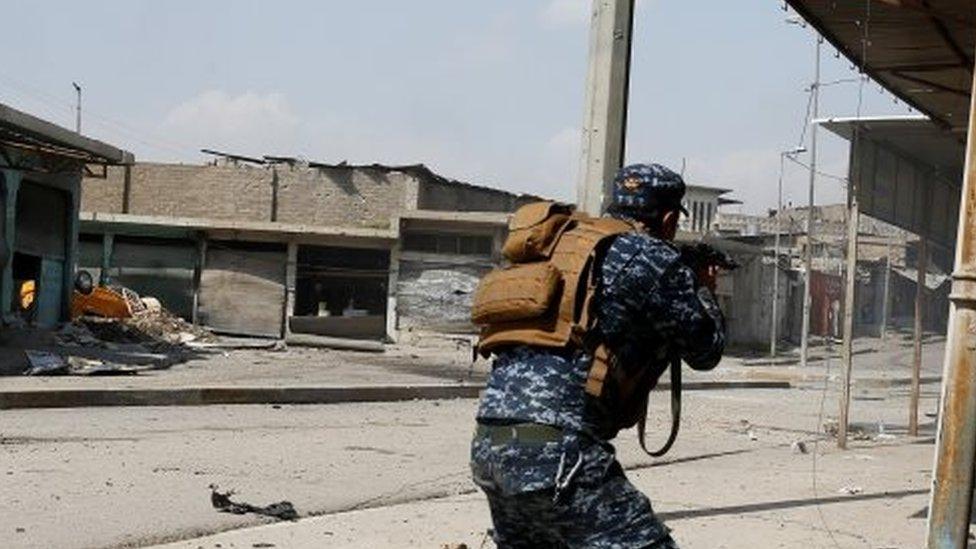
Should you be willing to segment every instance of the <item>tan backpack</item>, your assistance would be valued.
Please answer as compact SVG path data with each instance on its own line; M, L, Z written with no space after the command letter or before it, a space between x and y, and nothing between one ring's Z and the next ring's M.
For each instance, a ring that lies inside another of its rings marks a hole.
M486 357L496 350L523 344L552 348L582 347L583 338L592 326L590 305L596 286L595 260L614 236L634 229L629 223L617 219L596 218L577 212L570 206L553 202L538 202L523 206L514 213L509 224L509 235L503 247L503 255L511 264L491 272L482 279L475 293L472 310L472 321L482 330L477 350Z
M471 318L481 331L476 351L486 358L496 351L520 345L567 349L583 349L594 354L584 390L589 394L606 402L621 428L638 425L640 443L644 448L644 420L646 416L647 393L658 377L642 368L634 375L621 368L614 368L613 358L605 347L585 340L595 325L590 310L599 274L594 267L614 236L634 230L634 225L619 219L593 217L574 210L573 206L552 202L535 202L521 207L513 215L509 224L509 234L503 246L503 256L510 264L492 271L482 279L474 295ZM676 439L680 401L680 368L672 364L672 432L665 447L655 452L644 450L656 457L664 454Z

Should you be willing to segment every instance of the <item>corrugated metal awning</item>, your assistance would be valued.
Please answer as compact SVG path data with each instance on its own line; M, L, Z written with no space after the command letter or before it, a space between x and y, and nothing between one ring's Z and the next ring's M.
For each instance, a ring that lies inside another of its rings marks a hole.
M904 101L926 114L941 126L964 131L967 126L974 65L973 56L976 49L976 3L971 0L851 0L839 2L835 0L787 0L792 7L842 53L859 66L863 66L871 77Z
M965 154L964 145L950 134L942 130L925 117L908 116L902 117L852 118L833 118L814 121L837 135L853 143L856 130L860 128L862 135L867 135L873 140L887 144L895 150L952 178L954 182L961 181Z
M20 148L45 152L65 157L69 157L91 163L121 165L134 163L133 154L38 118L0 103L0 144Z

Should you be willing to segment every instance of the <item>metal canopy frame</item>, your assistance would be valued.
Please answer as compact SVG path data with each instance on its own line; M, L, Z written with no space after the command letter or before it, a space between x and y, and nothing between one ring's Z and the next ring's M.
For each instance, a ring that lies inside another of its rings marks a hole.
M47 155L71 159L95 164L125 165L134 163L133 154L38 118L0 103L0 144L11 148L32 151Z
M971 53L976 49L976 3L969 0L874 0L870 2L854 0L787 0L789 5L839 51L897 97L929 117L941 127L964 133L968 120L974 61ZM862 44L866 26L869 43Z

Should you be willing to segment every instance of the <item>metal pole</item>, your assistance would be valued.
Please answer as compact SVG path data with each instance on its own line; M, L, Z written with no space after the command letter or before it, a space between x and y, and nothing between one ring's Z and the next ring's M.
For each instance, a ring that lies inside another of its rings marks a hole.
M919 242L917 265L917 279L915 300L914 337L914 350L911 386L909 425L909 436L918 436L918 411L920 395L920 384L922 353L923 324L925 296L925 283L927 267L927 240L923 235Z
M851 148L851 161L858 163L853 166L854 175L848 185L848 212L846 272L844 302L842 361L842 385L838 431L838 448L847 449L853 350L853 322L855 306L856 275L859 223L859 208L857 196L857 188L859 173L857 127L855 127L855 136Z
M80 85L75 82L71 82L76 92L76 132L80 134L81 132L81 95L82 89Z
M805 251L805 272L801 337L801 367L807 366L810 323L813 225L814 225L815 186L817 162L817 134L818 126L812 122L819 117L819 103L821 63L822 38L817 34L816 44L815 76L811 91L813 95L812 99L810 172L807 220L806 235L807 244Z
M577 189L577 200L579 208L595 216L602 213L604 196L608 195L614 173L622 166L624 159L633 28L633 16L635 0L593 0L585 107L582 137L582 152Z
M941 407L939 418L932 491L929 506L927 549L965 548L967 544L973 495L973 477L976 454L976 92L971 99L965 174L961 198L952 289L950 296L951 307L944 365ZM976 78L972 90L976 91Z
M883 343L887 338L887 325L890 294L891 258L892 251L891 238L889 238L886 246L886 267L883 292L882 315L881 321L880 336Z
M770 339L770 356L775 358L777 351L777 321L779 286L779 268L780 246L782 203L782 190L784 174L786 153L781 153L780 158L780 169L778 181L778 197L775 228L774 255L773 280L771 320Z

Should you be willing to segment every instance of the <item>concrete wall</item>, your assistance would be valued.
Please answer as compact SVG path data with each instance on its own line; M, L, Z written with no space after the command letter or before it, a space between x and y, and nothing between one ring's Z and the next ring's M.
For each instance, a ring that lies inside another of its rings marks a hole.
M82 210L112 213L125 213L144 215L222 219L235 219L245 221L269 221L271 216L272 190L270 171L261 167L239 166L207 166L174 164L140 163L131 167L128 211L124 211L125 181L125 169L121 167L110 168L106 179L86 178L83 183Z
M416 209L419 182L416 177L400 172L368 168L311 168L282 164L271 167L244 165L193 165L141 163L131 167L127 212L125 206L125 172L123 168L110 168L105 179L85 178L82 197L82 210L107 213L255 221L274 221L332 226L388 228L395 214L404 209Z
M728 342L734 347L757 349L767 349L770 343L772 316L773 280L775 265L771 262L764 262L761 257L755 256L746 258L738 258L742 266L731 274L731 290L726 309ZM791 324L789 318L790 312L791 276L788 271L780 270L777 296L777 333L779 341L790 339Z
M83 179L81 193L81 211L87 211L109 213L124 213L125 167L111 167L107 169L106 178L94 177L87 177Z
M132 168L130 214L148 215L265 221L270 220L271 194L271 181L267 170L260 168L224 166L197 166L157 164L139 164Z
M511 212L529 198L519 197L505 192L471 186L429 181L421 185L418 199L419 209L449 211L478 211Z
M320 225L389 228L392 219L396 213L404 209L414 209L416 204L410 202L409 197L415 195L411 190L419 184L413 176L400 172L392 172L373 169L323 168L294 168L286 166L275 167L278 178L278 206L277 221Z

